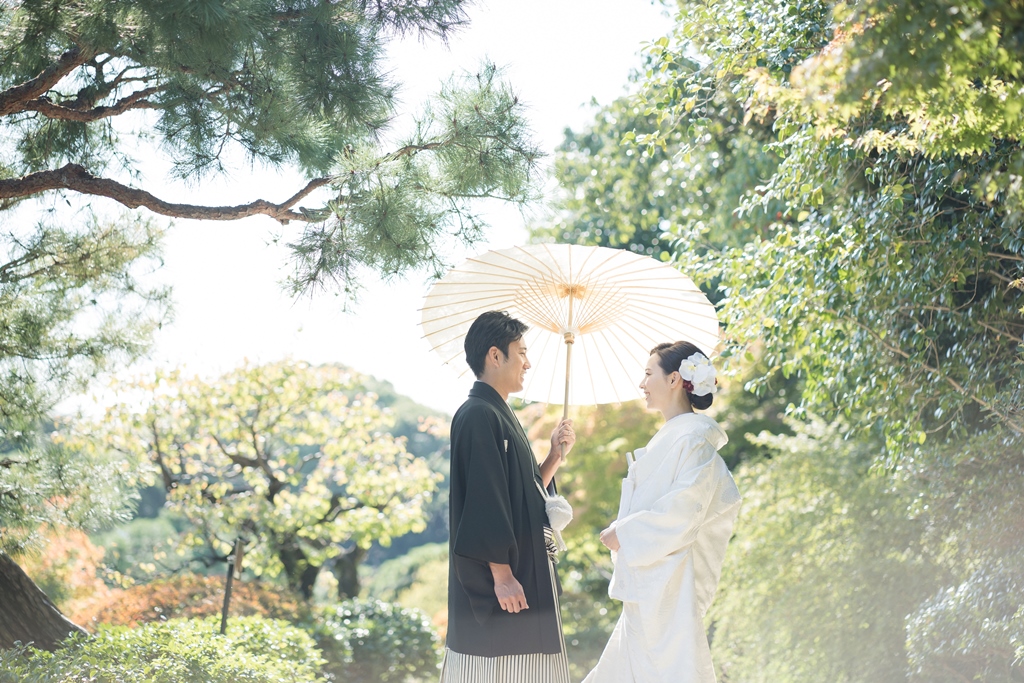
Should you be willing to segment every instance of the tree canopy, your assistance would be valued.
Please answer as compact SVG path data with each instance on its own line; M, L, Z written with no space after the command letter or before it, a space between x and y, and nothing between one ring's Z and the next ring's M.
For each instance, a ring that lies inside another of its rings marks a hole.
M163 216L227 221L257 214L304 225L288 242L295 248L295 286L299 290L337 280L350 291L360 266L390 276L415 266L443 267L441 248L447 239L478 240L482 226L473 208L475 199L491 197L520 202L529 196L532 170L539 153L529 139L520 102L492 64L452 80L417 117L414 131L390 150L383 147L382 135L397 114L397 85L386 71L384 56L389 39L406 34L445 39L466 20L461 0L365 2L361 0L273 3L256 0L212 0L172 4L143 0L121 3L80 0L9 3L0 8L0 128L4 153L0 168L0 209L54 190L108 198L130 208L144 207ZM135 153L139 146L155 149L171 163L175 177L194 182L223 170L230 153L241 151L252 163L297 168L307 179L286 198L259 198L238 206L203 206L170 202L154 188L139 187Z
M27 231L12 230L0 248L0 507L0 553L22 550L43 524L79 525L92 530L128 513L137 481L134 470L101 453L92 458L77 454L52 438L53 424L46 425L42 417L65 395L83 389L96 374L137 358L148 348L149 335L167 317L167 290L142 286L138 276L157 261L159 230L145 221L103 222L91 219L84 229L43 226Z
M426 527L426 509L438 479L426 463L406 452L405 441L386 433L391 420L376 404L374 395L359 391L359 378L337 366L314 367L298 361L243 367L212 382L171 372L118 387L125 400L109 408L101 421L77 423L65 439L83 452L118 452L127 460L143 463L168 494L167 506L190 522L178 548L218 562L228 556L238 536L246 540L245 568L259 576L282 576L292 588L309 598L321 567L331 566L339 576L339 589L349 596L358 594L357 564L372 541L388 544L391 538Z

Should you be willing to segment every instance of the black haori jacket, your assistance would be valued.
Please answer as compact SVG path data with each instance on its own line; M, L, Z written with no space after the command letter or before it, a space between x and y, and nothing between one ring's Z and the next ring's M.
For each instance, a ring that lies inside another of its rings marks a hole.
M560 651L560 634L542 529L547 522L543 497L536 486L543 481L527 437L510 407L492 387L478 380L453 418L451 434L449 585L447 647L458 653L490 657L536 653L553 654ZM517 580L522 584L529 608L515 615L502 610L497 602L489 563L508 564Z

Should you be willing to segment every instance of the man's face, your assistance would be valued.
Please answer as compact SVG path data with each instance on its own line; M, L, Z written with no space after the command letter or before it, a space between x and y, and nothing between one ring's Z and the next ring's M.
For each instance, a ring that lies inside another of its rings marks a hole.
M523 390L526 371L531 367L527 357L527 349L524 340L520 339L510 343L507 358L502 359L502 353L498 353L499 364L498 373L502 386L506 388L508 393L516 393Z

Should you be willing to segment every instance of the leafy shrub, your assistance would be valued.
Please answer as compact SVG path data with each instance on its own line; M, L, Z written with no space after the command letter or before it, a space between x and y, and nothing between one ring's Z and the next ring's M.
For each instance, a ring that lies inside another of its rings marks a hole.
M92 540L105 549L104 563L115 571L140 582L151 581L156 571L177 571L190 565L195 566L190 548L179 549L185 551L182 556L174 551L179 547L183 533L189 528L188 520L163 508L155 518L138 518L103 533L94 535Z
M1019 683L1024 680L1024 606L1021 599L1019 575L1024 557L1005 557L980 563L975 571L960 585L939 591L934 597L924 601L916 611L907 618L908 658L913 681L964 680L983 680L987 683Z
M107 599L90 605L86 608L69 614L70 618L87 627L101 624L134 626L145 623L181 617L200 617L220 615L223 603L225 578L221 577L186 574L166 580L162 580L116 592ZM310 610L297 598L281 587L266 586L260 583L235 581L233 587L230 611L232 617L254 615L294 622L309 621Z
M434 627L439 630L439 634L443 639L447 621L447 599L449 571L447 552L444 557L425 563L417 570L415 582L406 589L400 592L395 601L404 607L419 609L429 616Z
M93 636L74 636L55 652L15 650L0 654L0 683L141 683L321 683L324 679L318 674L323 661L313 639L302 630L285 622L253 616L233 619L226 637L219 634L219 619L212 617L200 620L181 619L144 625L134 629L123 627L104 628Z
M374 600L353 600L322 610L312 631L327 660L326 671L334 675L335 679L347 683L401 683L411 677L418 679L436 679L439 656L439 639L422 612Z
M446 631L447 615L448 543L438 543L419 546L400 557L384 562L373 572L368 584L368 597L399 604L405 607L419 609L429 616L433 625L443 640Z

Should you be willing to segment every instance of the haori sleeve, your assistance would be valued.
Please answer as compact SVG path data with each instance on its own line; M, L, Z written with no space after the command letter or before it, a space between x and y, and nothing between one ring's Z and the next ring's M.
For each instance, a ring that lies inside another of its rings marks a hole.
M465 503L456 528L451 530L454 538L453 551L456 555L485 563L512 564L518 555L512 518L506 456L500 421L496 414L486 408L482 408L467 416L460 436L459 455L464 467Z
M680 456L681 466L669 490L648 509L638 511L616 522L615 527L620 547L617 553L619 562L624 562L631 567L647 566L693 543L714 497L717 485L715 459L717 452L704 438L684 437L675 447L687 450Z

